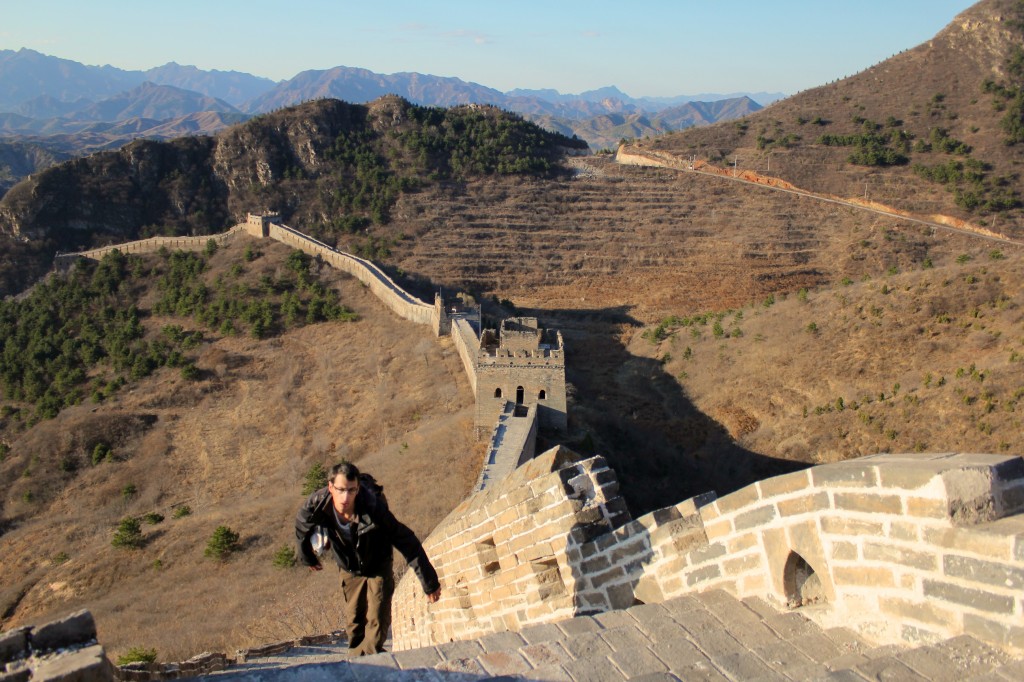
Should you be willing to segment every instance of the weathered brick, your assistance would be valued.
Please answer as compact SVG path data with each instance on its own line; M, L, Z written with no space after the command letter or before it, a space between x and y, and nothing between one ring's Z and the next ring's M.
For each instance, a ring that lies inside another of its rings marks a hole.
M600 588L610 583L623 579L626 575L625 570L621 567L614 567L614 568L601 574L593 576L590 576L590 583L596 588Z
M807 470L778 476L758 482L757 485L759 489L761 499L766 500L770 498L795 492L810 487L810 481Z
M722 562L722 569L724 574L731 577L757 570L762 567L762 558L760 554L749 554L745 556L731 558Z
M845 585L876 587L891 587L896 586L892 569L881 567L855 566L835 566L833 570L834 582L838 591Z
M752 532L739 536L730 538L727 542L727 549L730 554L738 553L756 546L759 541L759 534Z
M827 516L821 520L822 531L828 534L866 536L883 536L883 527L881 523L864 521L839 517L835 517Z
M699 513L702 519L705 524L712 520L719 518L722 515L718 508L717 498L716 500L704 506L699 508Z
M895 495L884 495L869 493L840 493L836 492L834 502L836 510L843 510L868 513L901 514L903 510L901 498Z
M705 523L705 532L706 536L709 541L717 539L728 535L733 532L732 523L729 519L720 519L710 523Z
M920 538L920 526L916 523L894 520L890 525L889 536L891 539L911 542L917 542Z
M395 652L393 655L400 669L407 670L418 668L430 668L439 663L443 660L441 655L433 648L426 647Z
M946 575L1013 590L1020 590L1024 585L1024 569L1007 566L1002 564L955 555L946 555L943 562L943 571Z
M897 488L905 490L917 490L928 486L939 474L933 466L908 464L909 465L893 464L878 467L879 486L886 488Z
M730 513L757 502L759 498L758 490L756 484L751 484L735 492L720 498L716 501L717 509L722 515Z
M997 535L980 532L973 529L947 528L926 528L923 534L925 541L942 548L977 554L995 560L1012 560L1014 537Z
M765 573L759 572L742 576L736 586L736 591L741 594L765 593L768 589L768 579Z
M957 621L957 614L955 610L943 608L933 603L928 603L920 601L913 601L896 597L879 596L879 608L882 613L898 617L947 628Z
M677 504L676 508L683 517L697 515L699 510L708 505L712 504L717 498L716 494L712 491L701 494Z
M644 557L649 557L651 553L650 545L646 538L639 538L613 550L610 556L610 560L614 565L624 561Z
M773 506L770 505L744 512L737 515L734 520L734 526L737 531L744 530L766 524L775 519L777 515L776 509Z
M837 560L842 561L853 561L859 558L858 547L857 543L836 541L832 543L832 557Z
M988 611L1000 614L1013 615L1015 608L1015 601L1013 597L1001 595L934 580L926 579L923 583L923 591L925 596L959 604L983 611Z
M689 553L688 557L691 563L695 565L716 559L726 554L726 547L721 543L713 543L694 550Z
M859 464L840 463L813 467L810 471L812 483L818 487L836 488L843 487L872 487L878 485L874 466Z
M585 561L580 564L580 568L583 573L587 575L593 574L611 567L611 563L606 555L600 555Z
M718 565L712 564L692 571L686 576L687 584L691 587L698 584L721 576L721 572Z
M981 640L1003 647L1009 647L1019 650L1024 649L1024 627L1014 624L1009 624L982 617L974 614L964 614L964 632Z
M917 551L905 548L868 541L864 542L862 550L863 559L870 561L880 561L898 564L928 571L935 571L938 566L938 557L934 554Z
M494 651L479 656L476 660L490 676L514 676L528 671L533 667L520 655L514 651Z
M806 495L791 499L782 500L777 503L777 507L781 516L786 517L791 516L829 509L830 505L829 495L825 490L817 493Z
M934 519L945 519L950 516L949 505L946 500L914 497L905 499L906 511L907 515L919 518Z

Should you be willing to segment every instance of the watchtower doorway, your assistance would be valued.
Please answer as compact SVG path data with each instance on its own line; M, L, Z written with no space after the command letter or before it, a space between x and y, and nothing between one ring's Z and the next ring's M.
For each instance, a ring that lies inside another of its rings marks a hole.
M524 402L525 391L523 386L518 386L516 392L516 404L519 405L523 404Z

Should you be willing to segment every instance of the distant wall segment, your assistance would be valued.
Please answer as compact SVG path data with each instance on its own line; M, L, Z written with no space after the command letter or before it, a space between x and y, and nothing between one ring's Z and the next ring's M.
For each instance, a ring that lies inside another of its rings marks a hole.
M252 231L246 222L235 226L226 232L212 235L181 237L156 237L97 248L82 252L66 254L58 254L55 258L55 266L59 269L67 269L81 258L93 260L100 260L110 252L117 250L125 254L156 253L162 249L192 251L198 251L204 249L211 240L219 244L223 244L241 232Z

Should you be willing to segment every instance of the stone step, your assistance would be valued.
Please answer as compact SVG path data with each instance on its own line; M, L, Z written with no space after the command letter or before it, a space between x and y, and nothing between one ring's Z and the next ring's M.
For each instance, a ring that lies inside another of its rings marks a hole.
M824 629L798 612L781 612L761 598L739 600L722 590L674 598L661 604L638 605L627 609L532 626L517 632L501 632L476 639L337 662L338 651L294 652L276 662L250 662L216 675L223 679L274 682L303 679L372 680L376 681L521 679L585 681L664 680L760 680L771 682L806 680L858 681L870 680L915 681L974 680L999 681L1024 679L1024 660L1015 660L967 636L916 648L893 646L873 647L847 628Z

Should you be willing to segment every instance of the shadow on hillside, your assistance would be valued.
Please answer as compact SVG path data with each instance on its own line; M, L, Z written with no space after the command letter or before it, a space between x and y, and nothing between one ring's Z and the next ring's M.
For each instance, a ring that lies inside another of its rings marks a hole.
M721 496L762 479L806 468L808 464L780 459L749 451L734 441L723 426L700 410L688 399L678 381L666 372L658 360L632 355L620 339L625 328L638 328L642 325L630 315L628 306L586 311L564 310L532 310L544 327L561 329L566 345L566 374L569 385L569 446L584 454L602 454L616 471L623 494L634 516L677 503L695 495L712 490Z

